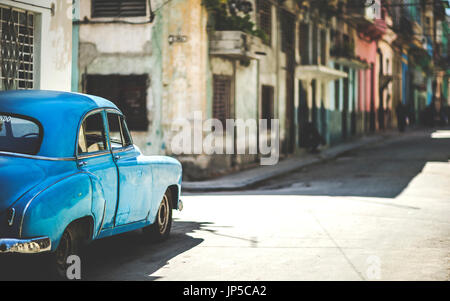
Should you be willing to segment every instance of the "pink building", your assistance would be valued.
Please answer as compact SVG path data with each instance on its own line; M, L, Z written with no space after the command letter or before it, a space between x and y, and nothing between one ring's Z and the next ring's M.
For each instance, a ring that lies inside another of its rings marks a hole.
M356 57L367 64L367 68L359 71L357 80L358 84L358 110L362 113L360 122L363 126L363 131L373 131L379 128L380 120L377 120L379 105L379 83L380 69L378 49L378 42L386 32L387 28L384 18L386 13L376 12L366 10L366 17L358 25L358 33L355 44L355 48Z

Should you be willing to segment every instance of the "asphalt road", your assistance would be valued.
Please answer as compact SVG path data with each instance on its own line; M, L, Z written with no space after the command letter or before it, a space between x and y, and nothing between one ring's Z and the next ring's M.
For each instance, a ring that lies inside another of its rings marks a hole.
M138 231L94 242L88 247L82 268L82 279L87 280L450 280L450 130L435 131L419 131L351 152L334 160L312 166L267 182L251 191L184 195L185 211L175 213L172 235L168 241L155 245L145 243ZM37 257L12 257L0 261L0 279L46 279L45 262Z

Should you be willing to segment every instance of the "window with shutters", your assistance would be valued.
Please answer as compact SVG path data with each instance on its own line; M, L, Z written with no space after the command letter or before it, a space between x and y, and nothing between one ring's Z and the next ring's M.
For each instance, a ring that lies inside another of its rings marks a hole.
M325 65L327 65L327 33L325 29L321 29L323 30L320 30L320 64Z
M319 47L318 42L319 44L319 38L318 34L319 30L317 24L315 23L313 24L312 35L312 63L313 65L317 65L318 63L318 52Z
M300 37L299 41L300 45L299 50L300 51L301 63L303 65L308 65L310 64L309 45L309 39L310 41L309 34L309 24L305 23L301 23L299 33Z
M147 0L92 0L92 18L107 17L131 17L146 16L146 10Z
M292 14L284 11L282 14L281 26L282 32L282 41L281 46L283 52L288 52L290 53L294 51L295 45L295 16Z
M34 88L33 79L35 36L34 35L35 17L33 13L9 7L0 6L0 90L21 89L30 89Z
M225 128L226 123L226 119L230 118L231 89L231 77L229 76L214 75L214 80L213 78L214 85L213 90L214 88L213 95L213 118L217 119L221 121Z
M269 1L265 0L258 0L257 2L258 24L259 28L269 37L266 42L269 46L271 44L272 28L272 13L271 4Z

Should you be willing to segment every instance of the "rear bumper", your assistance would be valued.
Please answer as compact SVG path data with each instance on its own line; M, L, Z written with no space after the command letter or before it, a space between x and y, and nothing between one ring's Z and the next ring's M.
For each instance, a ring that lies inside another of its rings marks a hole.
M0 253L19 253L30 254L37 253L46 252L51 250L51 240L47 237L37 237L39 238L24 239L4 238L0 238Z

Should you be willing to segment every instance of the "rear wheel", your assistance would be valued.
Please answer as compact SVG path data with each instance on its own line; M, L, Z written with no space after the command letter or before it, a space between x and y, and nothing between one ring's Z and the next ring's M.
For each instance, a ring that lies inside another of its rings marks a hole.
M68 227L64 232L62 236L58 247L53 255L54 273L57 279L63 280L67 279L67 270L69 266L67 262L68 256L75 255L79 256L79 245L75 229L72 227Z
M67 274L68 269L73 263L68 260L70 256L75 255L81 259L83 248L87 243L87 239L89 236L87 225L82 223L73 223L67 227L62 236L59 244L57 250L52 254L53 272L56 279L63 280L69 280Z
M172 203L171 194L169 190L167 190L163 197L158 210L155 220L153 224L143 229L144 234L152 241L162 241L168 238L171 229L172 221Z

